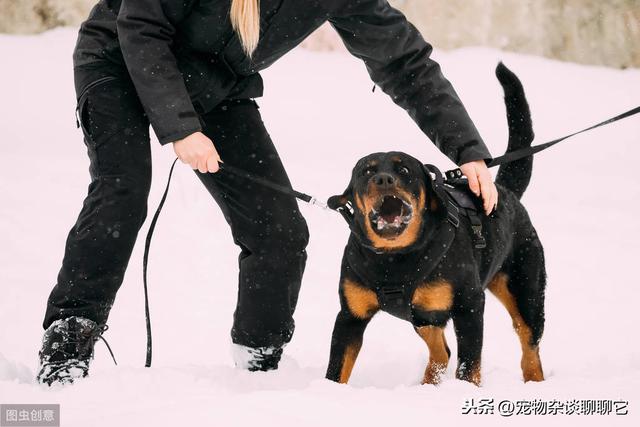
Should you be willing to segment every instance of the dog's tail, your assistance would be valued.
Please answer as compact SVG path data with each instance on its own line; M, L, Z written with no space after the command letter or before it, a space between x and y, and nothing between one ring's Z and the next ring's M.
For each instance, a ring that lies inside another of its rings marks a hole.
M500 61L496 69L496 75L504 90L509 132L509 136L507 152L531 146L534 136L530 111L522 84L516 75ZM520 199L525 191L530 181L533 163L533 155L501 165L495 182L510 190Z

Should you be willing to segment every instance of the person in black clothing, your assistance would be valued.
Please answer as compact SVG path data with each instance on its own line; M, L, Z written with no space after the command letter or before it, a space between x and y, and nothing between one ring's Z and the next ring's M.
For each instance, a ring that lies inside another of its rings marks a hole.
M284 347L294 332L293 316L306 259L308 229L294 199L217 170L219 160L284 186L291 183L260 117L256 99L263 94L260 72L298 44L324 22L329 21L352 54L363 60L373 81L411 116L424 133L466 174L473 191L482 196L487 213L497 204L497 192L484 161L492 158L451 84L443 77L439 65L430 58L432 48L403 14L382 0L100 0L80 29L73 57L78 119L90 160L91 182L79 217L68 235L62 267L47 303L38 380L45 384L68 383L87 375L95 341L101 336L130 257L139 230L145 220L151 177L149 123L162 145L171 145L182 162L190 165L224 213L240 251L238 300L231 335L236 351L236 364L251 370L276 369Z

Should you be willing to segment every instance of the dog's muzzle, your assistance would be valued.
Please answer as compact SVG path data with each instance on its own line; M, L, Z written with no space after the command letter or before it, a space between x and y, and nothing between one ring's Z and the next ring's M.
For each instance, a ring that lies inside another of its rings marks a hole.
M383 195L377 202L369 213L369 218L375 231L379 233L391 232L398 235L412 219L413 211L412 205L408 202L397 196L393 195Z

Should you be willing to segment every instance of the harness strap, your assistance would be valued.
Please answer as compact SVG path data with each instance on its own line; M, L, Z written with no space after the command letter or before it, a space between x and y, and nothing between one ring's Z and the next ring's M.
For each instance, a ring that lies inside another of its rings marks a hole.
M427 231L428 235L423 240L422 246L425 250L421 256L420 273L426 275L431 274L437 266L446 255L455 239L457 232L456 228L449 218L442 218L433 221L438 221L434 228L431 223ZM392 283L380 282L376 283L377 279L369 275L371 274L366 268L355 272L361 277L366 278L375 284L375 291L381 308L393 315L402 318L412 317L411 298L408 292L412 289L404 283Z
M376 287L376 295L378 298L378 303L383 310L389 313L402 317L403 314L406 315L407 306L405 297L406 291L404 284L397 284L395 285L385 285Z
M432 183L432 188L444 203L444 208L446 211L447 220L456 228L458 228L460 223L460 209L458 205L449 193L445 190L445 183L441 172L435 165L425 164L423 166L427 172L434 174L434 179Z
M481 219L475 210L470 209L466 209L466 215L469 219L473 235L472 238L475 249L482 249L486 248L487 243L484 237L482 232L483 228Z

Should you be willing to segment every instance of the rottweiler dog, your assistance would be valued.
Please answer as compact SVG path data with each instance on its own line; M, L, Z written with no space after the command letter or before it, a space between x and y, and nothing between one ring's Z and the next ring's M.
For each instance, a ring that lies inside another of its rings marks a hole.
M328 204L334 209L342 209L350 215L351 233L343 255L339 292L341 309L337 316L332 336L327 378L340 383L347 383L362 344L365 328L374 315L381 310L410 322L429 349L429 360L422 383L437 384L448 365L450 353L444 334L445 325L452 319L457 340L457 360L456 378L480 385L485 290L489 289L506 308L511 317L522 348L521 365L524 381L540 381L544 379L539 353L539 346L544 324L544 294L546 282L543 248L526 211L520 200L531 178L532 156L501 166L496 180L500 201L496 211L487 216L483 213L480 200L469 191L465 179L458 186L445 183L435 168L424 165L412 156L399 152L371 154L359 160L353 170L350 182L344 193L330 198ZM533 134L529 109L520 80L501 63L495 72L504 90L509 128L508 151L531 145ZM457 205L447 196L449 187L459 193L466 191L478 208L475 222L460 212L465 209Z

